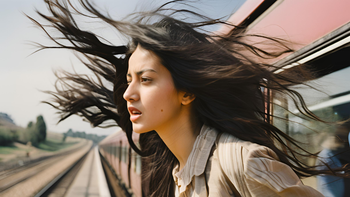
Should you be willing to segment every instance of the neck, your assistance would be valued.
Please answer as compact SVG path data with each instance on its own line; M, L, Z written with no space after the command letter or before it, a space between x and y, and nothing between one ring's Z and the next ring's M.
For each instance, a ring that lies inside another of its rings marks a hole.
M187 114L183 114L179 116L179 120L174 122L177 124L167 125L165 129L156 130L158 134L169 149L174 155L178 160L180 164L179 168L180 170L184 167L191 152L195 141L200 132L201 126L200 124L196 123L196 121L192 121L192 118Z

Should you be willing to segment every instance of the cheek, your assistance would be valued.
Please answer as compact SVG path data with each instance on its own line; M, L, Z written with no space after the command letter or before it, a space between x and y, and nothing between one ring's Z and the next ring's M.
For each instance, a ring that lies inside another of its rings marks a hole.
M154 112L151 113L162 113L159 115L163 115L167 113L170 113L177 107L178 103L178 96L176 91L174 87L169 85L170 86L163 86L165 87L155 89L155 91L150 91L146 94L148 94L146 103L143 104L148 104L150 108L148 108Z

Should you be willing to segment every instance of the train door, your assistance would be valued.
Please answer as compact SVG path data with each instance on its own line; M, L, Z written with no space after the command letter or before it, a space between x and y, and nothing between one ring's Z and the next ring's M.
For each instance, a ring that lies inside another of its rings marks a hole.
M297 69L297 67L305 67L312 70L316 78L308 83L321 91L321 92L306 86L295 86L294 88L301 92L309 109L315 114L322 119L329 122L340 121L344 121L343 124L325 124L305 118L298 113L296 107L290 99L283 97L277 93L273 94L274 103L277 104L272 106L272 114L279 116L283 116L287 121L279 119L273 119L273 124L300 142L304 143L303 148L313 153L320 152L318 156L331 156L334 162L339 163L335 167L339 167L344 164L350 163L349 138L350 124L349 122L350 114L350 23L348 23L322 38L304 48L298 53L295 54L284 61L285 66L275 72L283 72L290 69ZM304 179L304 183L318 189L322 194L334 193L350 194L350 179L326 176L317 176ZM311 165L320 164L320 159L313 158L303 161Z

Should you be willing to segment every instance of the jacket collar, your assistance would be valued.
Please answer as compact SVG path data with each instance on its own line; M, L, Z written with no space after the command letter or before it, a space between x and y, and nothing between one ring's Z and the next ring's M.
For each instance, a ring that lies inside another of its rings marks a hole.
M191 152L189 156L185 165L182 170L178 171L179 165L175 166L172 173L174 180L176 184L180 189L181 194L191 182L194 176L199 176L204 173L206 166L207 162L209 158L212 147L214 144L218 133L216 130L205 125L203 125L199 134L196 139Z

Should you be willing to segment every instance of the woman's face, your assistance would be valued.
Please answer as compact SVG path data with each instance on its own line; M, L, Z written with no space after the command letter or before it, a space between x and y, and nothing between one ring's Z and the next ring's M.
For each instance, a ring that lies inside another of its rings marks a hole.
M149 51L138 46L129 59L129 67L127 75L127 80L129 85L123 96L126 101L130 115L130 120L132 121L134 133L144 133L153 130L163 130L175 124L179 117L183 93L175 88L170 72L162 65L159 58L151 51Z

